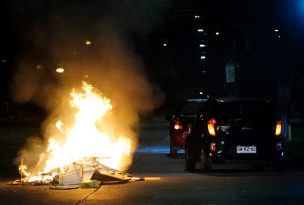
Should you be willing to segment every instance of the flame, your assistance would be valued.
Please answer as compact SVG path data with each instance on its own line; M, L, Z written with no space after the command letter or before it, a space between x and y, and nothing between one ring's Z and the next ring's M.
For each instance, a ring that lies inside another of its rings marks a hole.
M125 157L130 157L132 141L128 138L123 136L112 136L114 132L105 129L104 118L113 109L109 99L101 96L93 86L83 81L81 91L77 92L74 88L70 95L71 99L69 103L72 109L76 113L72 113L73 123L69 125L58 119L55 125L57 132L54 137L49 138L46 153L42 153L38 163L45 164L42 170L34 170L31 174L26 172L26 166L22 164L19 169L26 177L26 181L44 180L50 180L48 175L47 179L43 179L43 173L50 173L51 179L58 169L63 170L63 167L75 162L83 160L87 158L95 158L100 163L108 167L119 170L124 169L124 161ZM96 126L99 124L103 124L103 126ZM33 175L34 172L39 174Z

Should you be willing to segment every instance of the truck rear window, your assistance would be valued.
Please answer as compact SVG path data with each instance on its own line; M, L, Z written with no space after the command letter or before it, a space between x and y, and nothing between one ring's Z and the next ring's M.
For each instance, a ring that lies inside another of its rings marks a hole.
M234 118L253 119L257 119L261 120L266 119L272 119L275 115L275 110L273 106L269 103L263 102L250 101L246 101L244 102L229 102L221 103L217 106L217 110L216 111L218 115L223 117L224 118Z

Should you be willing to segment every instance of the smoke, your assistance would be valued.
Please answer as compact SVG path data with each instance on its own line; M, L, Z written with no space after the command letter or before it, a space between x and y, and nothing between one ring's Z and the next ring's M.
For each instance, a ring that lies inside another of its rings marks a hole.
M65 118L70 110L65 107L67 103L72 88L79 88L84 80L96 87L105 96L110 99L114 108L110 120L116 123L118 134L122 133L135 139L136 134L134 130L141 114L148 112L162 103L163 96L157 86L149 81L144 70L144 63L136 52L135 44L140 42L136 42L131 38L135 35L143 37L161 23L161 18L170 3L162 0L146 1L135 0L131 1L124 0L94 1L72 1L68 0L54 1L41 0L37 1L30 1L12 0L11 5L12 20L16 26L15 29L20 33L19 37L22 47L19 57L19 62L13 75L11 87L13 97L18 103L34 102L48 111L49 117L43 125L44 137L48 138L52 132L55 119ZM38 158L39 154L34 153L34 146L39 147L38 151L41 151L42 142L30 140L29 145L21 151L23 157L29 158L34 156ZM65 68L63 74L55 72L57 67Z

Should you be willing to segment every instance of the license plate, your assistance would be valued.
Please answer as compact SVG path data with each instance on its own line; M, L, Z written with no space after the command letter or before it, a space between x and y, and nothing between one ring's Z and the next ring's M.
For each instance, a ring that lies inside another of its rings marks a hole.
M257 146L237 146L237 153L241 153L239 154L244 153L255 153L257 152L256 147Z

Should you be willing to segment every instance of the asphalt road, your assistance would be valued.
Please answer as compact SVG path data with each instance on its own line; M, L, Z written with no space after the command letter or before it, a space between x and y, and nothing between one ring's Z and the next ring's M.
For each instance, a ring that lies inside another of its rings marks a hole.
M213 172L206 174L202 174L198 171L194 173L189 173L184 171L184 165L183 154L177 157L173 158L168 157L168 145L169 141L167 124L159 120L152 123L147 123L143 125L140 133L140 144L134 157L134 161L128 173L134 176L146 177L147 180L130 182L122 184L115 184L103 185L97 189L50 190L48 186L17 186L7 185L8 179L0 179L0 204L67 204L71 205L75 204L88 205L92 204L135 205L161 204L188 205L205 204L209 205L222 204L304 204L304 171L301 169L287 167L285 171L281 172L273 172L269 170L261 172L252 171L249 166L227 166L217 167Z

